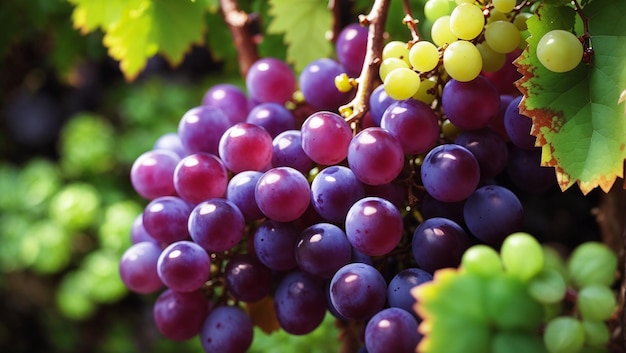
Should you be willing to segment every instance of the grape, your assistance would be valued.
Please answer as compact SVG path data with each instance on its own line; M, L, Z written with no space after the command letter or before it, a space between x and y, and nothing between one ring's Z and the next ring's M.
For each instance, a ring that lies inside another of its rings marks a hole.
M347 123L342 117L335 113L329 112L316 112L308 117L304 122L301 128L301 135L302 147L304 151L314 162L325 165L332 165L340 162L346 158L348 151L348 146L352 138L352 131Z
M491 276L503 273L503 265L499 255L493 248L486 245L479 244L477 245L473 245L462 254L461 265L465 272L486 276Z
M303 70L300 74L299 81L299 86L304 98L310 105L319 110L324 110L335 111L342 105L348 102L351 96L349 92L341 92L335 87L334 78L346 71L340 64L333 60L328 58L322 58L310 62Z
M189 235L187 228L187 221L193 207L185 201L177 197L171 196L164 196L153 200L146 206L143 212L143 223L144 227L151 237L155 239L160 243L168 245L176 241L188 239Z
M269 295L272 289L272 271L251 254L237 254L229 259L224 270L225 289L237 300L245 302L256 302Z
M384 81L389 73L396 69L402 68L403 69L409 69L409 65L404 60L397 58L388 58L383 61L380 66L379 71L379 75L382 81Z
M464 225L463 210L464 200L456 202L443 202L436 199L426 192L420 200L421 207L420 208L423 217L426 219L437 217L447 218L460 225Z
M500 98L497 90L494 85L482 76L479 76L469 82L463 82L453 79L447 82L442 91L442 104L444 112L448 118L456 127L466 130L475 130L483 128L498 114L500 103Z
M437 87L438 83L434 77L429 78L421 81L419 89L412 98L423 102L429 105L433 103L433 102L437 97L437 92L440 92L439 87Z
M267 103L261 103L252 108L247 116L245 122L263 127L268 132L273 139L279 134L287 130L291 130L295 128L295 120L292 113L283 105L277 103L269 102Z
M179 241L171 244L163 250L158 260L157 269L159 276L164 284L169 288L177 292L192 292L201 288L209 278L210 268L210 259L208 254L202 247L195 243L190 241Z
M617 307L615 295L611 289L607 286L594 284L583 287L578 293L576 302L578 310L584 320L595 321L604 321L609 319Z
M209 106L200 106L188 110L182 117L178 126L178 134L187 153L205 152L218 155L218 147L220 139L226 130L232 125L227 115L221 109Z
M159 295L154 304L153 311L153 316L155 324L159 332L168 339L176 341L183 341L191 339L199 333L203 323L209 312L209 305L204 295L200 291L188 292L190 293L176 292L168 288Z
M146 294L155 292L164 286L158 275L157 268L157 263L162 250L158 245L152 242L140 242L129 247L124 253L121 258L119 268L120 277L125 286L130 290L136 293Z
M403 309L415 316L416 315L414 307L416 303L415 297L411 294L411 290L416 286L423 284L432 280L432 275L423 269L417 268L407 268L397 273L389 283L387 291L387 298L390 307L395 307Z
M439 61L439 52L437 48L433 43L426 41L419 41L412 46L409 52L409 60L411 65L415 70L423 72L427 72L433 70L437 65Z
M416 228L413 235L412 244L412 253L418 267L432 273L439 269L449 267L457 267L460 263L464 252L470 245L470 240L464 230L456 223L448 219L436 217L427 219Z
M373 185L363 184L365 193L365 196L371 196L383 198L390 202L399 209L403 209L405 207L407 199L407 195L406 190L403 185L399 183L392 182L387 184L377 185Z
M546 347L550 353L572 353L579 352L584 345L585 335L584 328L580 321L572 317L567 317L563 316L554 319L547 323L544 333L544 342Z
M140 155L134 162L131 168L130 175L130 180L135 192L145 199L150 200L163 196L168 196L175 195L175 190L173 180L173 176L176 166L181 158L175 153L170 150L156 150L148 151Z
M195 204L210 198L225 196L226 190L228 183L228 173L225 166L220 159L213 155L208 153L199 152L194 154L188 155L179 162L174 172L174 184L177 194L184 200L190 203Z
M368 322L365 329L365 342L368 353L384 353L388 352L407 353L412 353L416 351L416 347L421 338L417 330L417 321L410 313L402 309L396 308L387 308L374 315Z
M516 81L522 77L521 73L517 71L517 66L513 63L515 59L521 55L522 49L517 49L505 55L505 62L502 68L495 72L483 71L480 75L487 78L497 89L500 94L506 94L516 96L522 95L521 93L515 84Z
M352 140L349 145L348 154L347 158L349 167L358 179L365 184L375 185L379 185L388 183L395 179L401 172L404 166L404 156L402 147L398 139L386 130L378 127L371 127L359 132Z
M171 151L175 153L181 158L186 157L186 152L181 140L177 133L167 133L160 136L155 142L153 146L153 150L163 149Z
M480 174L480 170L477 160L469 150L459 145L451 144L444 144L435 147L426 155L422 164L420 171L423 185L428 193L437 200L445 202L458 202L466 199L472 194L478 185Z
M268 132L263 127L248 123L239 123L229 128L224 134L220 140L219 145L219 155L225 166L234 173L238 173L242 171L249 170L261 171L270 164L272 156L272 138Z
M376 125L380 126L381 121L383 114L389 105L396 101L388 95L384 88L384 85L378 85L372 92L369 99L370 112L373 120Z
M282 222L294 221L304 214L310 203L310 187L306 178L298 171L289 167L277 167L271 169L264 173L258 181L255 190L255 196L259 209L269 218Z
M482 32L485 21L483 13L480 7L475 5L472 3L461 3L452 11L450 19L450 30L460 39L467 40L471 40L477 37Z
M202 101L203 105L215 107L221 109L228 118L231 125L245 121L249 111L248 107L249 105L248 98L240 87L230 84L217 84L208 89L204 95Z
M302 147L301 130L287 130L276 136L273 140L273 149L271 165L274 167L291 167L299 171L304 175L308 175L314 164L313 162L304 151Z
M519 105L523 96L518 96L510 102L505 112L504 118L505 128L511 142L520 148L527 149L533 149L535 144L535 137L531 135L532 119L519 113Z
M435 145L438 140L440 131L437 117L429 106L422 102L412 99L408 99L393 103L386 109L381 120L380 126L388 131L397 138L401 145L404 154L418 154L427 152Z
M253 325L247 314L238 307L228 306L219 306L211 311L203 323L201 328L199 337L203 350L207 353L219 352L222 353L243 353L247 352L252 343L253 337Z
M143 225L143 213L136 216L131 228L131 240L132 244L136 244L140 242L145 242L143 241L152 242L158 245L157 239L152 238Z
M418 91L420 84L420 78L418 73L408 68L395 68L387 74L384 80L384 87L389 96L396 100L402 100L410 98Z
M195 206L189 217L188 224L188 229L192 239L208 252L220 252L228 250L235 246L240 241L243 236L245 228L245 222L244 217L240 210L231 202L225 199L213 198L202 202Z
M604 322L600 322L583 320L582 324L585 331L585 345L592 347L596 347L601 348L606 346L610 340L610 334L609 329Z
M495 52L505 54L509 53L517 49L521 39L518 28L511 22L504 20L489 22L485 27L484 35L485 37L485 41Z
M528 29L527 22L528 19L533 16L533 14L529 12L521 12L516 15L515 14L514 20L513 22L518 29L518 30L522 31L526 31Z
M524 283L518 278L505 274L496 276L488 277L482 300L485 304L486 310L488 317L492 324L501 330L510 330L537 331L542 323L544 316L544 311L543 306L532 298L528 292Z
M483 66L482 70L490 72L495 72L503 68L505 64L506 60L506 55L495 51L485 42L475 44L481 56Z
M365 320L370 318L384 307L386 296L387 286L383 277L374 267L363 263L351 263L344 266L335 273L331 280L330 287L330 293L331 303L340 315L350 320Z
M443 65L447 73L455 80L463 82L473 81L480 73L483 66L481 54L474 44L470 42L462 40L451 42L446 48L443 54Z
M250 67L245 78L247 91L251 99L260 103L269 102L284 103L291 99L296 87L296 79L294 74L290 67L282 60L275 58L267 57L255 61Z
M565 296L567 288L567 284L564 278L557 270L549 268L545 268L529 281L528 288L529 292L533 298L539 302L546 304L551 304L560 302Z
M330 222L337 224L343 224L349 209L356 201L364 197L364 191L363 186L350 169L343 166L331 166L324 169L316 175L311 184L311 201L314 209L321 217Z
M516 0L492 0L492 1L494 8L500 12L505 13L511 12L514 8L516 4Z
M246 220L256 220L260 219L264 216L256 202L255 194L256 184L263 174L262 172L252 171L244 171L233 176L230 180L227 186L226 198L235 205L239 209Z
M567 263L568 272L574 285L578 288L595 284L607 286L611 285L615 280L615 276L617 269L617 257L606 245L596 242L585 242L577 247L570 256Z
M450 15L452 10L450 7L450 2L447 0L429 0L424 3L424 12L425 16L428 21L433 22L439 18L443 16Z
M522 204L514 193L504 187L496 185L488 185L478 189L465 201L464 210L464 216L465 222L470 232L482 241L493 246L499 246L504 240L509 235L520 230L523 224L524 214Z
M506 169L508 158L508 150L506 142L495 132L490 129L485 128L478 130L462 131L455 140L455 143L464 147L471 151L477 160L480 168L480 173L481 179L487 179L495 177Z
M343 230L335 225L327 223L319 223L305 229L301 234L295 250L296 260L300 269L304 272L314 276L326 279L330 279L338 269L349 263L351 259L352 249L350 244Z
M581 61L583 56L583 47L581 41L571 32L563 30L552 30L542 36L537 45L536 54L541 64L551 71L559 73L570 71L577 67Z
M444 46L446 44L450 44L458 40L458 37L450 30L450 25L451 15L446 15L438 18L433 22L431 29L431 37L434 44L440 47Z
M540 273L544 266L543 250L539 242L533 237L527 233L518 232L510 235L503 242L501 248L501 255L504 266L507 273L517 277L523 281L527 281L539 273ZM499 207L505 207L504 205Z
M390 202L385 199L377 197L366 197L356 202L349 210L346 218L345 227L346 234L353 247L367 255L372 256L378 256L387 254L397 246L402 236L403 230L402 218L397 208Z
M540 165L541 161L541 148L537 147L531 150L522 149L511 145L509 148L509 158L507 168L507 173L513 184L522 190L529 193L540 193L545 191L556 184L556 178L554 170L548 167L543 167Z
M309 333L319 326L325 317L326 309L326 296L321 282L299 271L288 273L280 282L274 295L274 307L279 324L285 331L293 335L303 335Z
M352 23L343 28L339 34L335 42L335 51L338 60L346 70L347 74L351 77L355 77L359 75L362 69L365 57L367 44L368 30L367 26L362 26L358 23Z
M287 223L279 222L269 219L261 223L255 232L253 241L255 254L262 263L271 269L279 271L286 271L295 268L297 264L295 255L295 251L300 234L300 230L292 223Z
M392 58L396 58L404 60L409 65L409 60L408 58L409 54L409 50L405 42L394 40L396 41L391 41L386 44L383 48L382 55L382 59Z

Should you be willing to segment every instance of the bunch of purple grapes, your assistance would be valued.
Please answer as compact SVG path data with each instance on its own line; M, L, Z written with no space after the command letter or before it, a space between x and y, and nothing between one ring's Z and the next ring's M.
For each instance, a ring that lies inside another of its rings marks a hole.
M177 132L164 135L133 163L130 178L133 187L148 203L132 229L133 244L120 259L120 275L126 286L135 293L160 293L154 304L154 321L160 333L171 340L186 340L198 336L206 352L246 352L253 340L253 324L243 305L272 297L274 313L281 328L292 335L305 335L319 326L328 311L339 320L361 322L364 349L368 352L413 352L421 337L417 329L420 319L414 310L415 300L409 292L415 286L431 280L436 269L458 266L464 251L474 243L486 243L497 248L506 236L521 229L524 211L516 195L495 180L508 169L525 176L515 183L537 191L550 186L553 180L533 174L531 166L539 165L533 141L529 141L529 121L516 110L519 98L499 94L493 83L483 76L466 83L450 80L445 84L437 105L414 99L393 101L380 86L372 92L367 123L351 125L336 111L351 100L355 92L338 92L333 79L343 73L357 75L363 66L367 29L356 25L346 27L337 41L337 58L312 61L297 78L287 63L271 57L258 60L246 76L246 91L225 83L209 88L201 106L193 107L181 117ZM299 89L305 101L295 101L315 112L300 120L294 115L294 94ZM442 122L447 119L463 131L453 140L442 132Z

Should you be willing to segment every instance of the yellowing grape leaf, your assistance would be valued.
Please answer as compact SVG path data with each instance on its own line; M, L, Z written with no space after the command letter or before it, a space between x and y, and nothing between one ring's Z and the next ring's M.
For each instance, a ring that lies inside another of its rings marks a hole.
M626 158L626 121L620 95L626 87L626 26L617 25L626 21L626 1L620 0L590 1L583 11L588 20L594 54L589 65L582 63L573 70L565 73L554 73L543 67L536 57L536 49L539 39L547 32L554 29L573 30L575 12L572 8L546 5L539 7L537 15L527 21L529 30L528 46L516 62L519 70L524 77L517 83L524 96L519 111L533 119L532 134L537 137L537 145L542 147L542 165L554 167L562 191L577 183L584 195L598 186L607 193L618 177L623 177L623 163Z
M288 46L287 53L287 61L293 64L296 71L300 71L313 60L323 57L329 57L332 53L332 43L326 39L326 33L331 27L332 15L327 6L328 1L320 0L270 0L270 6L269 13L272 19L267 30L272 34L284 34L284 40Z

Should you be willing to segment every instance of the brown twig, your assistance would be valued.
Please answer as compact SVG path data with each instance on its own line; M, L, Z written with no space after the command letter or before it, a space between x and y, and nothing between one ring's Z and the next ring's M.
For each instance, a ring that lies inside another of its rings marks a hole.
M342 22L341 20L342 16L342 12L340 4L340 0L329 0L328 7L332 13L332 29L331 36L329 40L334 43L342 29Z
M252 23L251 18L247 13L239 9L238 5L236 0L220 0L220 6L226 23L231 33L238 56L238 61L241 75L245 77L249 68L255 61L259 59L259 55L257 45L254 40L254 35L250 29Z
M419 41L421 37L417 25L418 21L412 16L411 8L408 0L403 0L403 5L405 16L403 19L403 23L408 26L411 33L412 39L409 43L409 46Z

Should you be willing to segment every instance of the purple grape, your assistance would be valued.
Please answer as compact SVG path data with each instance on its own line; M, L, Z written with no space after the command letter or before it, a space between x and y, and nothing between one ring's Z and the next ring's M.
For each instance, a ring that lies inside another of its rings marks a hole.
M245 122L264 127L273 139L282 132L289 130L295 129L295 120L293 115L284 105L272 102L262 103L252 108L247 117Z
M175 153L181 158L186 157L186 152L181 140L177 133L167 133L160 136L155 142L153 146L153 150L163 149L171 151Z
M491 119L487 126L489 128L496 132L505 142L509 141L508 135L507 135L504 123L504 115L509 104L515 97L511 95L501 94L500 97L500 103L498 113L495 117Z
M181 158L175 153L168 150L161 149L148 151L140 155L134 162L131 168L130 175L130 181L136 193L145 199L150 200L163 196L172 196L176 194L173 181L173 176L176 166Z
M239 243L243 236L245 229L245 222L244 217L240 210L231 202L227 200L218 198L214 198L202 202L193 209L189 217L188 225L188 229L192 239L208 252L222 252L230 249Z
M454 202L443 202L438 200L426 193L420 200L421 205L420 210L424 219L439 217L447 218L460 225L464 224L463 209L465 200Z
M383 85L378 85L372 92L369 99L369 104L371 117L374 123L378 126L380 126L384 112L386 111L389 106L397 101L390 97L385 90Z
M255 253L257 257L263 264L271 269L279 271L285 271L293 269L297 266L295 251L300 234L300 230L292 223L279 222L269 219L261 223L255 232L253 241Z
M305 229L301 234L295 250L295 255L299 268L304 272L317 277L326 279L330 279L338 269L347 264L351 261L352 252L352 248L343 230L335 225L327 223L319 223Z
M393 204L399 209L405 208L407 200L407 191L404 185L400 183L390 182L392 183L388 183L380 185L373 185L363 184L365 193L365 196L369 196L380 197L385 199L389 201Z
M427 219L423 222L415 229L412 241L412 252L418 267L432 273L439 269L449 267L457 267L460 263L464 251L472 244L465 231L459 225L453 221L445 218L436 217Z
M159 276L164 284L169 288L177 292L192 292L201 288L209 278L210 270L210 259L208 254L202 247L195 243L190 241L179 241L171 244L162 251L157 264L157 268Z
M442 92L442 105L444 112L452 124L461 129L466 130L471 130L480 129L487 126L490 120L498 114L500 99L498 91L494 85L489 80L482 76L479 76L473 80L466 82L462 82L451 79L445 85Z
M466 131L462 131L456 138L455 143L467 148L475 156L480 168L480 173L481 179L490 179L500 174L506 168L508 156L507 143L494 131L485 127L485 129Z
M218 84L213 86L204 94L202 102L203 105L214 107L221 109L229 119L231 125L245 121L249 111L248 106L248 99L242 89L232 84Z
M311 202L316 212L323 218L329 222L339 224L343 224L349 209L356 201L364 197L364 191L363 186L350 169L343 166L331 166L324 169L316 175L311 184Z
M199 152L194 154L189 155L181 160L176 167L174 174L174 186L179 196L186 201L193 204L212 198L225 196L228 180L228 173L225 166L220 159L213 155L208 153Z
M331 280L330 289L330 296L332 304L338 313L342 316L350 320L366 320L382 309L386 301L387 286L383 277L374 267L363 263L351 263L344 266L335 273Z
M273 167L291 167L299 171L304 175L308 175L314 164L312 161L302 148L301 130L288 130L281 133L273 139L273 151L271 163Z
M364 263L373 266L373 262L371 257L359 251L353 247L352 248L351 257L351 261L349 262L360 263Z
M258 207L255 196L255 192L256 184L263 174L262 172L252 171L243 171L233 176L227 186L226 196L228 200L237 206L246 220L256 220L261 219L264 215Z
M299 81L300 89L306 102L316 109L321 110L335 111L342 105L348 103L351 96L350 92L343 93L338 90L335 84L335 77L345 73L345 69L340 64L333 60L328 58L320 58L309 63L300 74Z
M252 344L253 336L253 325L250 319L246 313L238 307L228 306L219 306L211 311L203 323L199 336L203 350L207 353L212 353L216 352L225 353L246 353Z
M196 291L187 293L181 292L176 292L170 289L167 289L159 295L154 304L153 311L153 316L155 324L159 332L168 339L176 341L183 341L191 339L199 333L203 323L209 312L209 306L206 298L200 291Z
M144 241L151 242L158 244L158 243L147 231L143 225L143 213L140 213L135 219L132 225L131 230L131 240L132 244L136 244Z
M315 162L324 165L331 165L336 164L345 159L348 153L348 147L353 136L351 128L343 118L335 113L322 111L310 115L304 122L301 128L301 134L302 148L309 158Z
M224 271L225 287L235 299L245 302L256 302L269 295L272 289L272 271L264 265L255 257L250 254L235 254L228 262Z
M168 245L177 241L189 239L189 233L187 229L187 221L192 209L190 204L178 197L170 196L164 196L153 200L146 206L143 212L143 223L144 227L151 237L163 244Z
M454 144L445 144L436 146L425 157L420 170L423 185L428 193L436 199L445 202L459 202L469 197L476 188L480 179L480 170L478 162L472 153L464 147Z
M417 320L408 312L399 308L388 308L381 311L372 317L367 324L365 330L365 343L368 353L386 353L390 352L399 353L413 353L422 337L417 328L418 326Z
M495 185L488 185L478 189L466 200L464 208L464 216L466 224L470 232L477 238L486 243L495 247L499 247L505 238L509 235L515 232L520 231L523 224L524 216L522 204L514 193L503 187Z
M162 250L160 246L152 242L140 242L129 247L122 256L120 262L119 269L121 280L128 289L136 293L144 294L153 293L157 291L163 287L163 283L158 275L157 268L157 263Z
M519 148L530 150L535 148L535 136L531 135L532 119L519 113L519 105L523 96L518 96L511 101L507 107L504 116L504 124L506 132L511 142Z
M384 112L380 123L381 127L387 130L398 139L405 154L420 154L428 151L438 142L440 131L438 119L431 108L423 102L413 99L404 100L392 103Z
M368 35L368 27L362 26L358 23L353 23L344 27L339 34L335 43L335 50L338 60L345 69L347 74L351 77L359 77L365 58Z
M377 127L371 127L359 132L350 142L347 157L350 168L358 179L365 184L374 185L379 185L386 184L394 180L401 172L404 166L404 155L402 147L398 139L385 129Z
M252 64L247 73L246 78L246 87L251 99L259 103L268 102L284 103L291 99L296 87L296 79L294 74L290 67L283 61L279 59L267 57L258 60Z
M263 127L248 123L239 123L229 128L223 135L219 142L219 156L228 170L237 173L248 170L261 171L270 164L272 156L272 138L267 131Z
M541 147L536 147L529 150L510 145L508 150L509 154L507 169L507 174L515 186L528 193L541 193L547 190L551 187L555 185L557 181L554 169L551 167L543 167L540 165L541 161Z
M282 329L288 333L294 335L303 335L311 332L321 324L326 314L326 298L322 283L306 274L298 271L295 271L288 274L281 280L276 289L274 296L274 307L277 319Z
M346 218L345 227L347 237L354 248L367 255L372 256L379 256L387 254L397 246L403 234L403 225L402 218L398 209L390 202L384 199L377 197L366 197L356 202L349 210Z
M414 306L416 303L416 298L411 294L411 290L415 287L424 283L431 281L433 277L429 272L419 268L408 268L399 272L393 277L388 286L387 293L388 302L390 307L395 307L403 309L415 316L417 316Z
M218 155L218 148L220 139L226 130L232 125L227 115L219 108L208 106L200 106L191 109L184 114L179 123L178 128L178 134L186 151L188 154L200 152L204 152Z
M268 217L277 221L284 222L294 221L305 213L310 203L310 187L308 181L301 172L289 167L277 167L269 170L263 174L257 183L255 191L255 197L260 210Z

